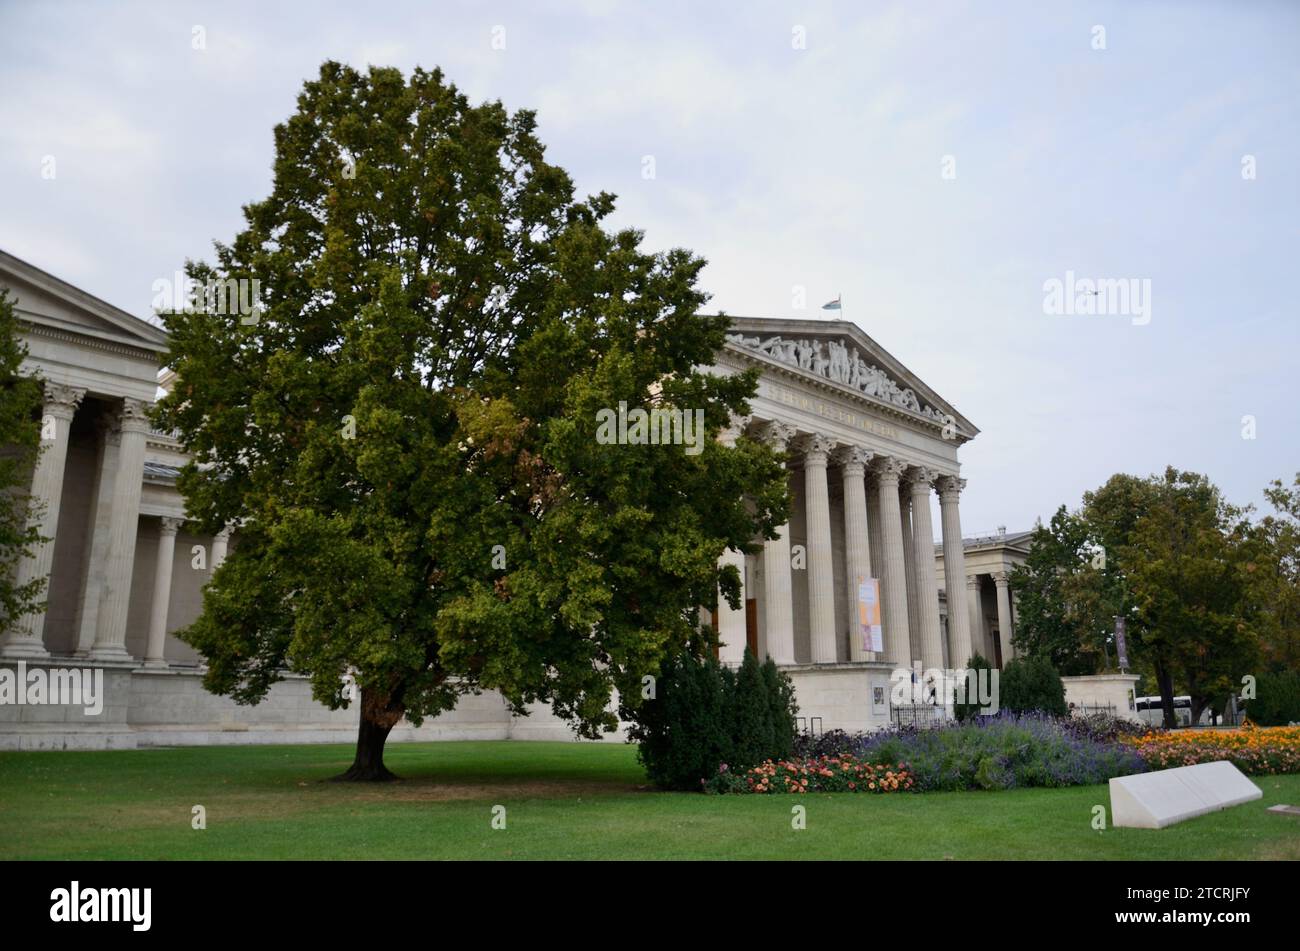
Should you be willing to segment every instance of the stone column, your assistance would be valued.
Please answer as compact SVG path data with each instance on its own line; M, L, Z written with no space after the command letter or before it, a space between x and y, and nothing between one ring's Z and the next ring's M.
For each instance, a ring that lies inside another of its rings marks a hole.
M980 587L980 580L978 575L968 575L966 580L970 630L973 646L983 655L988 649L988 639L984 628L982 603Z
M232 526L227 525L212 538L210 569L214 573L227 558L229 540L232 532Z
M44 386L44 398L40 450L34 466L30 497L32 507L27 524L35 526L43 540L32 546L30 555L19 558L14 581L19 588L39 579L46 579L46 586L35 602L35 611L18 618L12 630L0 640L0 655L8 658L41 660L50 656L43 643L43 629L61 500L72 418L86 390L46 382Z
M940 495L943 555L948 613L948 625L950 640L950 667L963 668L974 651L967 597L964 551L958 506L960 494L967 482L955 476L945 475L936 480Z
M845 527L845 572L848 627L848 660L863 661L869 657L864 645L859 618L858 592L860 583L871 577L871 558L866 499L865 468L872 458L872 453L860 447L850 446L836 450L835 460L841 467L843 487Z
M739 609L733 609L719 591L717 600L719 647L719 659L723 664L740 665L743 661L747 640L747 629L745 603L745 554L733 548L727 548L719 559L719 567L734 565L739 573L741 588ZM748 420L747 418L733 417L729 425L720 431L718 439L724 446L733 447ZM216 558L214 545L214 571Z
M835 663L837 659L835 624L833 561L827 476L827 458L833 442L819 433L800 438L799 448L803 455L807 529L810 655L812 663Z
M910 641L910 651L913 658L920 659L922 655L919 638L920 627L918 613L917 593L918 587L915 564L910 492L906 485L901 485L899 495L899 507L903 546L903 556L907 593L908 626Z
M125 647L126 631L143 474L145 447L149 426L143 402L129 398L124 400L120 421L120 443L114 482L108 541L108 562L106 566L102 608L99 614L96 637L89 656L96 661L126 661L131 659Z
M901 513L899 502L899 479L906 466L898 460L887 457L877 457L874 467L878 480L878 499L882 545L881 565L883 569L881 581L882 624L884 637L885 657L899 667L910 668L912 659L908 621L907 588Z
M168 667L164 653L175 544L178 531L184 520L177 518L163 517L160 521L160 529L147 648L144 667Z
M789 527L788 522L779 528L776 538L763 540L764 599L763 606L767 651L777 665L795 664L793 608ZM794 432L792 428L779 422L767 422L760 426L757 433L760 438L779 452L785 452Z
M931 483L935 476L934 472L924 467L917 467L912 471L910 484L912 505L914 558L917 583L918 618L922 659L925 668L943 667L943 647L938 605L938 595L932 520L930 508Z
M1008 573L1004 572L997 572L992 574L997 590L997 606L999 625L999 635L1001 640L1002 656L1004 664L1015 657L1015 651L1012 642L1013 633Z

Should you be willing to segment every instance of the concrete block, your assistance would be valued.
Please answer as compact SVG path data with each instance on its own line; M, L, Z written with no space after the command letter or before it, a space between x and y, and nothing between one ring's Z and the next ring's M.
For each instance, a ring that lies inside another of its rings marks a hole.
M1159 828L1235 805L1261 798L1263 792L1232 764L1226 761L1208 763L1163 770L1130 776L1113 778L1109 781L1111 803L1112 825L1116 827Z

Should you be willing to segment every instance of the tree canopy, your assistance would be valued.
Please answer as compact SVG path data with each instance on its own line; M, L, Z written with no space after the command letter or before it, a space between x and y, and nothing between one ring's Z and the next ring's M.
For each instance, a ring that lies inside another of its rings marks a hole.
M7 632L21 616L37 609L48 580L42 576L20 585L15 581L15 570L20 559L42 541L34 515L38 514L29 492L33 467L41 449L39 410L41 406L41 384L34 376L22 373L21 366L27 352L18 333L18 321L8 289L0 287L0 448L0 550L0 634Z
M238 521L237 543L205 590L203 615L180 635L206 656L208 689L256 703L287 668L310 675L315 697L334 708L348 703L345 674L360 687L361 727L352 778L384 778L382 742L403 715L414 722L452 708L465 692L499 690L516 712L543 701L588 737L614 727L613 691L635 707L642 683L673 653L703 650L697 608L714 602L719 585L734 604L740 578L716 564L726 546L749 550L787 517L781 461L764 445L742 438L731 448L713 438L754 392L754 373L725 377L703 372L723 344L728 318L699 315L708 296L696 286L703 261L685 250L647 253L638 230L605 228L615 198L605 193L577 200L569 174L546 161L532 112L469 102L439 71L357 70L330 62L302 89L296 113L275 129L274 183L269 196L244 208L245 230L216 249L216 264L188 264L194 281L257 281L259 306L251 316L201 306L165 316L178 383L155 411L158 424L177 431L193 458L178 480L192 514L209 532ZM598 440L597 414L620 405L702 416L696 447Z

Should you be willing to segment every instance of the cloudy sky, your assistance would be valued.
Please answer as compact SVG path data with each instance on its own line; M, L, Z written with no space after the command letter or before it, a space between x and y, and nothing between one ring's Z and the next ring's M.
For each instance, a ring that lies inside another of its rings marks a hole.
M611 190L621 198L617 224L644 228L649 247L687 246L710 260L703 279L716 307L736 315L825 317L819 305L842 293L845 313L983 430L963 451L965 532L1027 527L1119 470L1144 475L1170 464L1207 473L1235 501L1260 503L1262 486L1300 471L1300 267L1300 6L1281 3L654 3L587 2L563 3L0 3L0 247L137 315L149 314L153 283L237 232L241 205L269 192L273 125L291 114L299 86L328 57L360 65L439 66L472 97L536 110L551 159L572 171L582 191ZM1044 283L1077 279L1131 279L1151 289L1140 313L1049 314Z

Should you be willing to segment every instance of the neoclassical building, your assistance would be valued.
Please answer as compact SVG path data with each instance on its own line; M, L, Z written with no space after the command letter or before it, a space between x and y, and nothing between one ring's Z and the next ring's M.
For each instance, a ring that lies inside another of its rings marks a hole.
M856 326L838 320L738 318L712 370L724 374L756 366L763 371L751 414L722 436L760 438L787 453L792 510L778 538L755 541L759 554L726 553L743 578L744 601L737 611L724 604L702 612L719 633L721 660L738 663L747 644L791 672L803 717L814 728L866 729L890 722L889 678L896 668L962 666L974 650L996 660L1009 659L1013 612L1005 573L1025 556L1024 535L962 539L959 448L979 433L973 424ZM256 707L241 707L201 689L201 657L171 633L198 617L203 586L237 537L199 535L190 524L174 481L186 455L171 436L151 430L145 411L171 381L160 365L168 345L164 331L2 251L0 282L14 297L31 368L46 381L43 435L48 440L33 477L32 494L44 504L40 533L50 540L19 565L19 580L49 576L44 611L28 615L0 639L0 664L104 670L106 709L94 718L75 708L0 705L0 749L355 739L356 710L329 711L314 702L305 680L291 676ZM565 738L569 729L544 709L514 718L500 697L487 692L419 728L402 725L392 738Z

